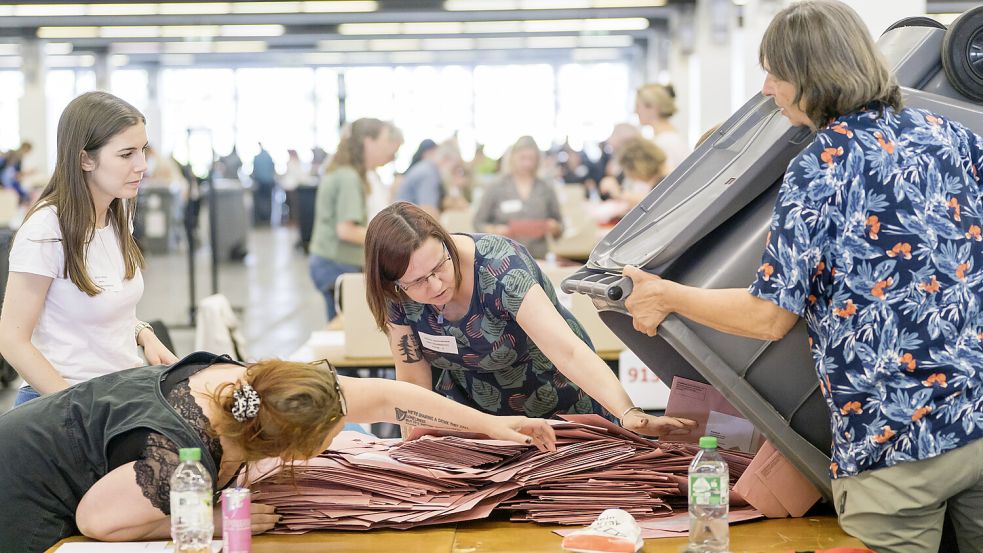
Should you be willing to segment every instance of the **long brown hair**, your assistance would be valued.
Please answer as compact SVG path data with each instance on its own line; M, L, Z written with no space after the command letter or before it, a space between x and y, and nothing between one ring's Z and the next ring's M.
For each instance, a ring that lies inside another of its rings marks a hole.
M370 193L370 187L367 177L364 146L366 138L378 139L383 129L390 128L385 122L374 118L361 118L356 120L342 130L341 137L336 152L331 158L324 172L329 173L343 166L352 167L360 177L366 194Z
M125 101L108 93L96 91L83 94L71 101L60 116L57 131L57 158L54 173L35 204L26 215L25 220L43 207L52 206L56 208L64 253L65 275L82 291L92 297L103 291L91 279L86 269L86 246L93 238L96 225L95 205L81 165L81 157L83 152L96 159L99 150L116 135L137 124L147 122L141 112ZM107 219L114 230L120 245L125 267L125 279L134 278L137 268L144 268L144 258L129 229L135 215L136 199L122 200L116 197L109 205Z
M271 359L252 364L247 368L245 381L250 384L260 397L260 407L256 416L241 423L232 417L233 393L238 384L230 382L219 386L211 396L220 408L216 417L210 421L214 434L223 436L243 452L245 462L278 456L286 462L308 459L320 453L324 440L341 419L343 398L335 371L328 365L324 366Z
M380 211L370 222L366 230L365 251L365 270L367 302L379 328L385 332L387 324L387 312L389 303L401 302L406 296L404 292L395 285L405 272L411 256L428 238L433 238L445 245L454 268L455 286L460 286L462 279L459 253L449 233L430 215L416 205L406 202L397 202Z
M871 102L878 102L900 110L903 106L900 89L875 45L865 24L853 9L839 1L821 0L809 0L794 3L780 11L770 23L762 39L759 51L759 62L774 76L793 85L796 91L794 103L799 106L817 129L825 127L833 119L862 109Z

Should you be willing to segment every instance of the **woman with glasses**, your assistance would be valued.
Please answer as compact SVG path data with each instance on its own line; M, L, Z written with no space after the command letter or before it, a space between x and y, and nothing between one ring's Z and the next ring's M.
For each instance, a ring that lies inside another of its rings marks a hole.
M266 458L279 458L286 462L311 458L324 450L346 422L402 422L474 432L552 450L556 438L546 421L517 417L495 417L472 410L413 385L389 380L339 377L330 366L274 360L245 365L224 356L198 352L173 365L136 368L105 375L33 401L0 416L0 521L0 547L5 553L42 552L62 538L78 533L104 541L153 540L170 536L169 484L181 448L199 447L216 492L242 479L247 485L256 474L249 465ZM255 534L271 529L279 518L269 505L252 504L252 529ZM220 515L216 508L215 532L221 536Z
M490 414L547 417L560 413L597 413L619 421L629 430L658 436L695 423L671 417L652 417L634 405L607 364L597 356L581 324L558 302L554 289L525 248L508 238L487 234L448 234L433 217L415 205L400 201L379 212L367 228L365 267L368 303L379 327L389 335L398 379L433 389L449 398Z

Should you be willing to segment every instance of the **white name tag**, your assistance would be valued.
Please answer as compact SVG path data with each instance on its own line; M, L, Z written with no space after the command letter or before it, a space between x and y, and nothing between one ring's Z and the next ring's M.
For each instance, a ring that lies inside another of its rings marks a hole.
M458 354L458 349L455 337L451 336L435 335L431 335L420 332L419 334L422 345L427 349L441 353Z
M500 209L503 214L509 214L516 213L521 210L522 206L521 200L515 199L511 200L504 201L500 203Z

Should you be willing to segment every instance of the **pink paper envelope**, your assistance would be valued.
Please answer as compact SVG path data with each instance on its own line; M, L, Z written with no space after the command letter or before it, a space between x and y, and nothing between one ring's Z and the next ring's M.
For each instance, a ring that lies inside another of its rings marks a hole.
M413 427L409 436L405 441L413 441L421 438L425 436L433 436L437 437L446 436L454 436L473 439L487 439L487 435L477 433L457 431L449 429L424 427Z
M509 235L513 237L530 238L540 238L545 236L548 232L548 220L544 219L513 219L508 222L509 231Z
M743 475L734 486L734 491L740 494L753 506L770 518L781 518L786 516L801 517L820 499L821 494L779 451L766 441L762 446Z
M594 414L574 415L563 414L558 416L565 420L602 428L615 436L623 438L645 446L654 448L658 446L657 442L641 436L623 428L604 418L599 415Z
M706 435L706 428L711 410L736 417L744 417L724 397L724 396L710 385L676 376L673 379L665 413L668 416L691 419L697 422L698 426L685 433L673 434L672 441L690 443L697 443L700 437Z

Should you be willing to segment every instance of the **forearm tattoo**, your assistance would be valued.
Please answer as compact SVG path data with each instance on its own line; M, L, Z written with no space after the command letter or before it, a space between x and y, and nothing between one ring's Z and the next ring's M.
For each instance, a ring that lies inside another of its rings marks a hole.
M418 338L413 334L407 334L400 338L398 347L403 361L407 363L414 363L422 360L422 347Z
M440 427L458 429L467 429L467 427L459 424L424 413L413 410L404 410L397 407L395 409L396 419L398 423L414 426L423 426Z

